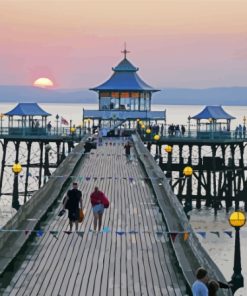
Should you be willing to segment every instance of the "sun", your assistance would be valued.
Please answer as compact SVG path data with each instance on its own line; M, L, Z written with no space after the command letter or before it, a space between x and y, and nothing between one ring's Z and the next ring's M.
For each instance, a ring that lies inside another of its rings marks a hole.
M33 82L33 86L43 88L50 88L54 86L54 84L51 79L43 77L37 79Z

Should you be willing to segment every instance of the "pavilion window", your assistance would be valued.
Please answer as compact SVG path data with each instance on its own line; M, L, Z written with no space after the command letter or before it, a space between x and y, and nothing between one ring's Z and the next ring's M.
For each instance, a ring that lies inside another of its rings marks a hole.
M100 92L99 97L99 109L102 110L108 110L110 109L111 99L111 93L109 92Z
M131 108L132 112L134 110L138 110L139 106L139 92L131 92Z
M131 107L130 102L130 97L129 92L121 92L120 95L120 104L119 109L122 110L130 110Z

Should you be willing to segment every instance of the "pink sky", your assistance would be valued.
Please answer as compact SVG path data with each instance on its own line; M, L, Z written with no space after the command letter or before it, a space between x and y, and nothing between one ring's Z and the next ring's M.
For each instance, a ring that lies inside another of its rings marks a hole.
M247 86L247 0L123 0L89 0L1 0L0 5L0 85L31 85L35 79L44 76L52 79L58 88L73 88L92 87L105 81L112 74L111 67L115 66L122 58L121 50L125 41L131 53L127 56L134 64L140 68L140 76L148 83L157 87L189 87L198 88L220 86Z

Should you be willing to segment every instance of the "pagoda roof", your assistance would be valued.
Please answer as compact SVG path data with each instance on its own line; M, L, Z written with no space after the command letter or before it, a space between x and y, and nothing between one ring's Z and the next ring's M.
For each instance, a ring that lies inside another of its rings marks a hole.
M140 69L136 67L126 58L125 58L114 68L111 69L116 72L126 71L131 72L135 72L139 70Z
M5 115L10 116L50 116L51 114L45 111L36 103L19 103L15 108L5 114Z
M115 68L112 68L114 72L113 74L107 81L100 85L91 89L91 90L98 91L149 91L154 92L160 90L155 89L143 81L136 72L139 70L135 66L130 63L128 59L124 58Z
M232 116L226 112L225 111L222 107L223 106L206 106L201 112L196 115L192 117L192 119L196 119L198 120L203 119L207 119L211 118L216 120L219 119L225 119L229 120L234 119L236 118Z

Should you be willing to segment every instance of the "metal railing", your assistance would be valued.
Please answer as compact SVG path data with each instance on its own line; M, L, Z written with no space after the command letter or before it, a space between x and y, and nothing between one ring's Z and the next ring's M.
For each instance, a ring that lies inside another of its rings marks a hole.
M87 133L87 129L85 128L75 128L65 127L51 128L51 129L39 127L37 128L33 127L35 128L26 127L28 128L18 127L1 127L0 130L0 137L5 137L9 136L14 137L48 137L46 138L53 137L73 137L77 138L82 136Z

